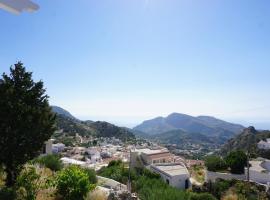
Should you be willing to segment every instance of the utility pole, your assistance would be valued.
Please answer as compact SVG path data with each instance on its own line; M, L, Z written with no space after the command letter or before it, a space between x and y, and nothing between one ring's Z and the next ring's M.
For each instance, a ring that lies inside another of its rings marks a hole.
M131 193L131 149L128 151L130 152L129 165L129 172L128 185L128 189Z
M249 151L247 151L247 179L248 183L250 180L249 167L250 169L249 160Z

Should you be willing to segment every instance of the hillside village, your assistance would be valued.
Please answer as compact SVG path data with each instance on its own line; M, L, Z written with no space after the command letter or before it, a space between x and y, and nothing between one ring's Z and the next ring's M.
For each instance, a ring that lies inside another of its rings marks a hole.
M233 1L121 0L89 1L59 0L55 1L27 0L0 0L1 35L0 42L0 200L270 200L270 114L269 93L270 11L270 1Z
M211 200L232 198L230 196L245 198L251 196L262 200L269 199L270 191L270 160L268 160L270 131L258 131L253 127L247 128L210 117L193 117L175 113L160 121L153 123L145 122L148 132L144 132L144 129L131 129L116 126L107 122L95 121L81 121L65 110L59 107L50 106L42 95L37 102L43 101L43 105L30 107L33 111L25 110L16 100L13 104L22 115L28 115L27 122L22 124L19 118L13 118L18 125L15 131L21 133L10 139L10 128L14 125L2 118L2 133L1 143L5 140L15 144L18 149L11 148L8 152L4 145L0 147L4 153L1 154L0 199L65 199L69 200L88 199L150 200L160 198L165 200L180 199L207 199ZM5 88L14 88L15 96L20 90L19 102L28 102L29 91L35 93L40 88L41 82L35 83L31 80L31 73L26 72L24 66L19 61L11 71L11 77L3 74L3 79L0 83L0 90L6 93L0 101L1 114L12 118L13 107L6 112L5 107L12 105L4 98L10 98L9 90ZM218 142L213 146L208 144L216 137L222 139L224 144ZM34 125L46 129L45 134L36 128L31 130ZM33 124L33 117L38 114L41 120ZM222 138L225 132L230 132L230 139ZM157 131L157 127L161 128L165 133L159 131L155 134L148 130ZM16 151L15 158L10 157L9 151ZM198 135L209 143L198 142ZM162 142L153 137L148 135L157 135ZM196 128L200 134L193 134ZM25 146L24 143L29 143L33 146ZM197 127L203 127L201 133ZM169 134L167 127L172 130ZM32 101L36 100L33 94ZM242 133L235 131L240 129ZM22 84L21 88L16 85ZM169 136L168 140L163 137ZM41 108L39 112L34 111ZM25 136L23 134L34 134ZM241 150L246 149L247 153Z
M56 143L55 138L46 143L46 154L61 154L61 161L66 165L78 165L84 168L91 168L97 171L108 166L110 162L119 160L126 164L131 168L146 168L154 173L159 174L162 180L167 184L175 188L182 189L188 189L192 188L203 187L205 183L214 182L217 180L231 180L248 181L263 188L265 192L269 191L270 183L270 161L266 158L250 158L249 163L250 164L249 168L245 167L243 174L234 174L224 170L220 172L218 170L212 171L207 168L207 163L205 163L205 159L201 160L197 159L191 159L187 156L183 156L175 155L173 150L147 139L140 139L128 141L123 141L116 138L90 137L80 137L77 132L76 137L79 142L74 147L66 146L62 143ZM123 183L112 180L115 184L109 185L110 191L108 192L108 187L107 183L103 186L99 186L99 189L103 191L109 195L110 192L119 193L120 188L118 186ZM269 150L269 142L270 138L258 141L257 144L257 148L263 150ZM130 187L128 184L121 187L121 192L130 192ZM245 135L247 131L253 131L252 127L244 130ZM85 143L89 144L89 141L92 145L88 147L83 147ZM137 195L136 193L132 193L134 200ZM211 155L216 154L215 150ZM210 154L205 154L204 156L210 155ZM168 143L167 147L170 147Z

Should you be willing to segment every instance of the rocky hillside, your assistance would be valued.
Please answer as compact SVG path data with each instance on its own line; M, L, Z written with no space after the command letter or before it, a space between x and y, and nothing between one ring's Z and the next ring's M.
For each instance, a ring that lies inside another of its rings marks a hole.
M114 137L123 140L123 141L133 139L135 138L134 134L128 130L128 129L116 126L107 122L103 122L99 121L95 122L89 120L85 121L81 121L75 118L71 117L70 118L71 113L67 114L69 115L56 113L56 123L57 127L59 130L63 130L63 134L67 135L68 136L75 136L77 132L79 135L84 136L90 135L98 137Z
M268 138L270 138L270 131L259 131L257 130L253 127L249 127L245 129L244 129L242 133L229 140L221 149L220 154L225 155L229 152L233 150L242 150L246 152L248 151L251 153L253 157L261 156L262 157L270 158L270 152L260 150L257 148L257 144L260 140L264 140Z

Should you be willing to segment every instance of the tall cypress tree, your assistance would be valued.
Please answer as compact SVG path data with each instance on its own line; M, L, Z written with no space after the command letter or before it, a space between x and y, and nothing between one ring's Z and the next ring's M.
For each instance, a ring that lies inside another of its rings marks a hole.
M45 93L45 90L42 81L34 82L32 78L32 73L27 71L21 62L19 62L10 68L10 75L3 73L2 78L0 81L0 164L3 165L7 175L6 182L6 186L13 186L16 180L16 178L22 167L27 161L32 159L40 153L45 141L49 139L55 130L55 117L51 110L48 101L48 97Z

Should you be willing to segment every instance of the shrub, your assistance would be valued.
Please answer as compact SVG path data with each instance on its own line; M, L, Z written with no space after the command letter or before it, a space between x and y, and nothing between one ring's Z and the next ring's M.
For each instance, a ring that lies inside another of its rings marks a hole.
M216 171L228 169L227 168L225 161L220 157L218 156L207 156L205 160L205 164L206 166L209 171L214 171L214 172Z
M57 174L56 188L59 194L66 200L83 200L84 198L90 190L94 189L94 185L91 185L89 179L88 175L84 170L77 166L71 166L67 168L66 168L59 172L58 176Z
M92 169L84 169L84 170L88 176L89 180L90 183L93 184L97 183L97 179L95 171Z
M109 162L108 167L117 166L119 166L123 164L121 160L113 160Z
M24 168L21 173L17 178L15 188L16 186L18 199L29 200L35 200L38 192L41 187L40 179L40 175L37 174L36 170L33 166L29 166L25 168Z
M242 151L232 151L227 155L225 159L227 164L230 168L232 173L238 174L242 174L244 173L244 169L247 163L247 158L246 154Z
M53 171L58 171L62 169L63 167L63 163L61 161L59 156L57 155L50 154L52 155L47 155L39 158L35 161L38 163L45 166L46 167L52 170Z
M215 197L208 193L203 193L199 194L195 193L191 193L190 196L189 200L217 200Z

